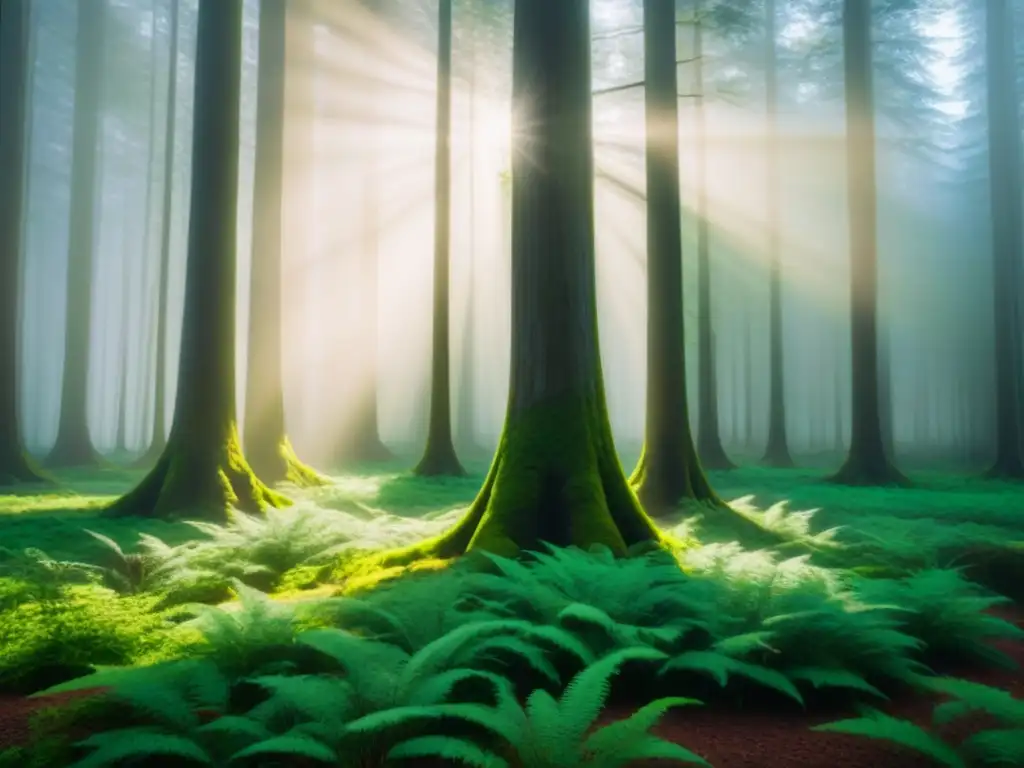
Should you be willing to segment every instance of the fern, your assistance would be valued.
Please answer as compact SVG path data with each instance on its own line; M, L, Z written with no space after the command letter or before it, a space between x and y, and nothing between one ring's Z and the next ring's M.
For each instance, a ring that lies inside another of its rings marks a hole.
M508 765L506 761L494 754L482 749L472 742L453 737L432 735L412 738L399 743L390 750L387 756L389 760L410 759L421 759L426 758L461 764L478 768L504 768Z
M908 721L898 719L872 709L866 709L863 716L834 722L814 727L814 731L843 733L890 741L930 757L940 764L949 768L966 768L966 764L956 751L937 737L920 727Z
M713 678L723 688L727 683L730 675L734 675L747 678L765 687L773 689L791 698L797 702L803 704L802 696L796 688L785 675L777 671L755 664L736 659L716 651L690 651L672 658L664 664L660 672L662 675L680 671L684 671L705 674Z
M78 746L96 748L89 755L74 763L68 768L105 768L123 765L125 761L136 761L162 757L170 757L187 763L211 766L215 764L209 754L193 741L185 737L156 732L149 730L127 728L94 735L78 743Z

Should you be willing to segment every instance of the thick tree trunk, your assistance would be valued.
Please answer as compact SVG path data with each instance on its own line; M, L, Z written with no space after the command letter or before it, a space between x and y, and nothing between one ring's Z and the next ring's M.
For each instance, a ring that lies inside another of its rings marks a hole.
M645 0L644 8L647 219L647 382L645 438L640 458L630 480L647 509L655 513L667 512L685 500L721 504L706 478L692 438L689 421L686 382L679 167L679 151L674 0Z
M257 478L241 453L235 416L235 364L236 240L238 189L240 80L241 76L242 0L200 0L196 57L190 224L177 402L167 447L156 465L134 490L106 509L106 516L132 515L167 518L185 515L220 521L227 519L233 506L252 512L289 503Z
M70 211L64 360L59 425L55 444L46 460L49 467L96 466L103 462L91 441L87 414L90 347L93 257L95 233L94 207L103 71L105 29L107 9L105 0L101 0L90 12L79 12L77 23Z
M785 403L784 348L782 320L782 290L780 253L781 221L779 206L780 185L777 110L778 103L775 0L766 0L765 13L766 58L765 62L766 112L766 159L768 242L768 252L770 264L769 292L769 418L767 442L763 463L770 467L787 468L794 465L788 446Z
M27 136L26 125L29 67L29 0L4 0L0 10L0 139L0 168L6 169L0 177L0 486L45 481L45 477L28 457L22 442L20 412L18 398L20 363L19 348L20 266L23 238Z
M130 295L133 260L131 254L133 247L129 234L131 230L127 225L123 224L121 264L122 273L121 296L121 330L118 355L119 374L117 412L114 447L115 453L122 454L127 450L127 401L130 338L129 329L132 324Z
M736 467L728 457L721 443L716 366L717 362L712 325L710 243L710 235L708 219L704 93L702 56L703 52L703 21L699 12L694 25L695 58L697 99L695 137L697 157L698 281L698 407L697 451L701 462L707 469L724 470Z
M1009 0L988 0L986 34L989 136L990 189L993 242L993 289L996 435L995 443L996 457L987 474L994 477L1024 479L1024 460L1022 456L1018 387L1017 312L1021 274L1017 263L1024 252L1024 234L1021 229L1022 191L1019 102L1016 78L1013 18Z
M452 0L439 0L435 188L435 240L434 265L431 393L428 432L424 454L413 472L424 476L464 475L465 471L456 456L452 435L450 377L450 258L451 92Z
M873 109L871 48L871 7L860 0L844 0L843 23L846 95L847 161L851 264L852 426L850 447L845 463L832 479L837 482L854 485L908 484L907 480L890 462L884 448L879 392L877 306L877 228L874 121Z
M478 496L462 521L437 539L385 556L383 562L396 564L424 555L451 557L475 548L505 554L538 547L545 541L558 546L604 544L620 555L632 545L657 542L661 536L629 487L618 460L605 407L596 315L592 145L591 132L589 0L516 0L513 55L512 268L512 338L510 388L505 427L491 469Z
M166 379L168 300L173 191L177 92L177 72L179 37L179 0L170 0L170 41L167 106L164 143L164 166L162 198L160 264L157 291L154 390L152 438L149 447L137 461L136 466L146 468L152 467L163 455L166 444Z
M285 481L301 486L320 485L326 480L297 457L286 434L282 373L282 279L283 145L284 137L286 17L285 0L260 0L259 46L252 252L250 279L250 300L244 430L245 453L254 472L270 485Z

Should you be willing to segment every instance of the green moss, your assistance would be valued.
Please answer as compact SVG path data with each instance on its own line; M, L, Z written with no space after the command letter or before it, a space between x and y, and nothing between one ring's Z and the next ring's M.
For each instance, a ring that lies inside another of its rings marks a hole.
M636 544L662 541L662 535L647 516L625 478L613 444L606 412L598 396L570 395L540 404L509 417L490 469L482 487L463 520L441 536L407 548L382 555L381 565L396 565L422 558L449 558L478 549L510 556L522 549L537 549L544 542L585 547L600 543L620 555Z
M269 507L289 506L291 501L262 482L251 469L242 453L236 425L232 421L226 441L212 450L196 450L176 434L172 435L161 459L137 487L120 498L104 510L104 515L110 517L137 516L163 518L190 517L216 521L228 520L232 507L253 513L262 513Z
M330 480L303 462L297 455L289 439L285 437L278 446L278 454L284 465L283 479L299 487L310 487L321 486L330 484Z

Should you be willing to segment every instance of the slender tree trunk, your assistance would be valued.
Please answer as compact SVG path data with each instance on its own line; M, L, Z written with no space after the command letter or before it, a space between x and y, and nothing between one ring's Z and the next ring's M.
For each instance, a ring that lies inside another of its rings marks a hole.
M505 428L484 486L462 521L436 539L385 556L384 563L395 563L426 555L449 557L476 548L504 554L540 547L542 541L557 545L603 545L622 555L630 546L657 542L661 536L630 489L617 457L605 406L598 338L595 275L589 12L589 0L516 0L513 51L512 278L512 338L510 388Z
M305 486L322 484L326 480L297 457L286 434L282 371L282 294L283 142L284 138L286 17L285 0L261 0L259 10L259 49L252 250L251 262L244 434L245 453L254 472L270 485L285 481Z
M694 29L695 58L697 99L696 112L695 139L697 155L697 173L698 267L698 390L699 405L697 439L697 450L702 464L708 469L723 470L735 468L722 446L720 431L716 360L714 341L711 296L710 236L707 207L706 128L703 70L703 11L698 1Z
M852 429L849 452L845 463L833 478L837 482L854 485L907 484L907 480L889 461L884 448L879 397L877 305L877 230L874 113L872 87L871 34L871 7L860 0L844 0L843 15L844 59L846 90L847 162L851 265Z
M878 391L883 448L890 461L895 461L895 448L894 413L892 394L892 387L891 366L892 362L891 349L891 331L886 322L880 318L878 330L878 370L879 374Z
M20 356L19 351L19 317L21 282L20 266L23 241L27 154L26 107L29 96L27 85L29 76L29 0L4 0L0 10L0 144L0 168L6 169L0 177L0 486L45 481L45 477L28 457L22 442L19 397Z
M833 385L833 451L838 455L842 455L845 447L844 440L844 419L842 375L842 369L839 351L841 349L843 340L841 334L837 338L834 348L836 352L833 356L833 372L834 376Z
M647 221L647 300L647 378L645 440L639 460L630 479L645 507L655 513L667 512L686 500L721 504L706 478L692 438L689 421L686 382L679 163L678 110L674 0L645 0L644 6Z
M750 450L754 444L753 436L754 432L753 423L754 402L753 345L753 334L754 328L749 303L744 313L743 360L744 392L745 405L744 410L744 433L743 442L746 450Z
M768 244L770 266L769 291L769 418L767 443L763 463L774 468L788 468L794 465L789 449L786 424L784 346L782 319L782 290L780 249L781 221L779 201L780 187L778 125L777 115L778 107L776 20L775 0L765 0L765 14L766 58L765 62L766 94L766 157Z
M451 82L452 0L440 0L439 4L435 188L435 233L431 394L428 432L424 454L414 471L417 475L464 475L465 471L456 456L452 437L451 418L450 367L450 268Z
M379 348L379 234L381 227L379 212L380 193L379 182L380 167L377 160L380 155L380 145L371 138L373 146L366 148L362 220L363 232L362 248L358 255L360 280L360 321L361 361L355 428L345 439L338 458L341 464L389 461L394 455L381 440L379 428L378 368Z
M94 203L97 186L97 162L104 70L105 30L107 10L106 0L100 0L78 15L76 52L68 262L67 275L67 310L65 328L65 351L62 381L60 416L56 442L45 462L51 467L98 466L103 462L91 441L88 422L88 394L95 224Z
M993 289L996 437L995 441L996 457L987 474L993 477L1024 479L1018 394L1017 339L1016 326L1021 277L1017 264L1024 251L1024 235L1021 228L1022 197L1021 138L1018 91L1016 77L1013 15L1008 0L988 0L986 32L991 217L993 237Z
M240 89L242 42L242 0L200 0L196 54L191 194L184 311L176 407L170 435L162 457L137 487L107 508L106 516L134 515L169 519L183 514L219 521L229 518L232 506L255 512L290 503L257 479L242 454L235 417L235 321Z
M130 296L133 259L131 255L132 245L129 235L132 229L124 221L122 238L121 311L121 329L118 354L119 376L116 426L115 431L114 452L122 454L127 450L127 402L130 338L129 329L132 324Z
M471 11L471 56L469 80L469 163L469 249L466 306L462 334L456 427L456 446L465 455L475 457L485 453L476 440L476 429L475 364L476 360L475 335L476 309L476 207L475 199L476 178L476 65L475 11Z
M160 459L166 446L166 414L167 406L166 383L168 302L171 234L173 221L173 202L178 58L179 36L179 0L170 0L170 42L167 107L164 142L164 166L162 198L160 264L157 288L158 292L156 323L153 420L152 437L149 447L135 464L140 467L151 467Z

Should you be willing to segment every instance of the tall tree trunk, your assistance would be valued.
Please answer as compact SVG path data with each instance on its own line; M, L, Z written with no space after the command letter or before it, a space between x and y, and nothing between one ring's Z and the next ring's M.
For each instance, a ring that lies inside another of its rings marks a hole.
M259 8L259 49L253 221L244 431L245 453L254 472L270 485L285 481L304 486L324 484L325 479L299 459L287 438L282 377L282 246L286 17L285 0L261 0Z
M59 425L55 444L46 460L49 467L96 466L103 462L91 441L88 420L88 394L95 224L95 201L100 117L104 73L104 44L107 9L107 0L98 0L86 9L80 6L77 20L71 186L64 360Z
M152 467L164 453L166 445L166 411L167 405L166 384L168 301L171 233L173 221L172 217L177 91L177 73L179 38L179 0L170 0L170 41L167 106L164 143L164 167L162 197L160 263L157 287L158 293L156 323L153 422L151 442L148 448L135 464L139 467Z
M746 450L750 450L753 445L754 377L753 370L753 332L754 328L748 302L744 314L743 358L744 396L745 403L744 412L744 433L743 442Z
M844 432L843 419L844 421L842 374L842 369L839 351L842 347L843 338L841 332L837 337L834 347L835 353L833 357L833 413L832 417L833 425L833 450L837 455L841 455L844 449Z
M358 382L356 420L352 433L346 436L338 458L341 464L389 461L394 455L381 440L379 428L378 364L379 354L379 236L381 225L379 213L380 194L379 181L380 167L377 160L380 155L380 145L371 138L372 146L365 149L366 155L362 219L363 233L362 247L358 252L360 284L360 366Z
M987 3L986 46L989 134L989 157L994 283L993 293L996 426L995 459L988 472L991 477L1024 479L1018 392L1017 341L1016 328L1021 276L1017 263L1024 251L1024 235L1020 223L1022 204L1021 135L1015 61L1014 26L1009 0L991 0Z
M131 228L123 221L121 264L121 310L120 317L121 329L118 354L119 376L116 426L115 431L114 452L122 454L127 450L127 400L130 338L129 329L132 324L130 295L133 257L130 255L133 248L130 236ZM141 270L142 265L136 265Z
M45 481L45 477L28 457L22 442L19 397L20 356L19 351L20 264L23 247L23 236L27 155L26 106L29 95L27 86L29 75L29 0L3 0L0 10L0 144L0 168L6 169L0 177L0 486Z
M630 480L647 509L655 513L670 511L684 500L721 503L706 478L691 436L686 387L679 156L675 0L644 0L647 223L647 383L644 446Z
M768 241L768 252L770 264L769 291L769 411L768 437L763 463L774 468L788 468L794 465L788 445L786 421L785 393L784 345L782 319L782 290L780 250L781 224L779 201L780 189L778 125L778 81L775 0L765 0L765 13L766 161Z
M698 257L698 406L697 450L702 464L709 469L722 470L736 468L721 446L717 377L711 297L710 234L708 221L706 124L703 73L703 9L698 1L694 24L694 51L697 94L695 140L697 156L696 183L697 187Z
M891 330L884 318L880 318L878 330L878 392L883 448L890 461L895 461L894 413L892 393L892 382L891 369L892 365L891 344Z
M854 485L907 484L907 480L891 463L884 449L879 398L877 304L877 229L874 112L872 88L871 30L871 6L861 0L844 0L843 14L844 62L846 93L847 163L851 265L852 427L849 452L845 462L833 479L837 482Z
M475 346L476 298L476 205L475 201L476 175L476 66L475 11L471 11L471 55L469 79L469 139L468 158L469 190L469 248L466 307L462 332L456 426L456 445L463 454L475 457L483 454L484 450L476 440L476 387L475 376L476 350Z
M435 224L431 391L428 433L424 453L413 472L426 476L449 475L458 476L466 474L456 455L452 438L450 376L450 260L451 90L452 0L439 0L435 179Z
M107 508L106 516L134 515L169 519L183 514L219 521L228 520L232 506L254 512L289 503L255 476L241 452L235 415L235 326L240 93L242 41L242 0L200 0L196 54L191 192L188 249L177 402L170 435L163 456L137 487Z
M540 547L542 541L561 546L601 544L622 555L632 545L658 541L661 536L631 491L619 463L606 410L598 338L595 275L589 12L589 0L517 0L514 13L513 76L512 241L512 336L510 385L505 427L491 469L467 515L449 531L428 542L389 554L383 561L394 564L425 555L447 557L478 549L505 554Z

